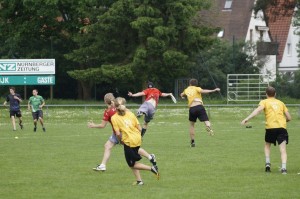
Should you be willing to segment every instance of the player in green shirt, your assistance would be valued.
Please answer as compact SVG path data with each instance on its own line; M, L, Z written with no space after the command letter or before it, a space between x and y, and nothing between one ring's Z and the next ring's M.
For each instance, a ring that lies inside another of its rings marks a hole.
M28 108L29 112L31 109L34 122L34 132L36 132L37 126L37 122L39 119L42 126L43 131L45 132L46 130L44 126L43 116L43 112L42 109L45 104L45 101L42 96L38 95L38 91L37 89L33 89L32 94L34 95L30 97L28 103Z

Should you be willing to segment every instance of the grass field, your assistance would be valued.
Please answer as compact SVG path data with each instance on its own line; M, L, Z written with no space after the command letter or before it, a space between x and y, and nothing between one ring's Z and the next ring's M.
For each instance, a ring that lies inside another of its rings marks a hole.
M3 108L0 112L1 119L0 124L0 199L62 199L127 198L165 198L238 198L299 198L300 173L300 137L299 108L289 108L294 120L288 126L290 141L288 148L288 175L283 175L279 172L280 160L278 147L272 147L271 161L272 165L272 171L269 175L264 172L264 155L263 151L264 139L264 130L263 113L251 121L252 128L247 128L240 126L240 121L252 111L253 107L209 107L209 114L215 133L215 137L209 137L204 130L204 125L198 122L196 126L196 148L191 148L189 144L188 123L187 119L188 109L184 108L168 109L160 107L144 138L142 147L150 153L156 153L161 178L158 182L152 173L144 171L141 172L145 186L131 186L135 179L125 161L122 146L116 146L113 150L106 172L95 172L91 169L100 162L103 152L103 145L111 134L111 126L104 129L87 129L87 121L101 122L103 108L97 110L78 108L51 108L44 113L47 132L43 133L39 125L37 133L33 132L31 114L23 109L25 129L13 132L7 112ZM148 160L143 157L142 162L148 164Z

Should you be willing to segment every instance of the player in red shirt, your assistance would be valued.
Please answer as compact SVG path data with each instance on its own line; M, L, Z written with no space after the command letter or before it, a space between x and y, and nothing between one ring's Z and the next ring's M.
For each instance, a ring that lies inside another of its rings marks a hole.
M148 82L148 88L140 92L134 94L130 92L128 92L128 96L132 97L136 97L145 96L145 100L143 104L139 107L137 114L138 118L139 117L144 114L144 123L142 129L142 135L143 137L148 127L148 123L152 120L155 113L155 110L157 106L159 101L159 97L167 97L172 95L172 93L162 93L161 91L154 87L154 85L152 82Z
M108 123L112 124L111 123L111 117L116 113L116 109L114 106L113 102L115 98L112 93L107 93L104 97L104 101L107 106L107 108L104 112L103 117L101 124L96 124L92 122L88 122L88 127L91 128L105 128ZM106 171L106 165L110 157L111 153L111 149L117 144L119 144L119 142L118 138L117 138L114 130L112 126L113 133L112 134L107 141L104 146L104 153L101 164L96 166L93 170L98 171ZM147 153L144 149L140 148L138 152L139 152L139 154L149 159L152 164L156 165L155 155Z

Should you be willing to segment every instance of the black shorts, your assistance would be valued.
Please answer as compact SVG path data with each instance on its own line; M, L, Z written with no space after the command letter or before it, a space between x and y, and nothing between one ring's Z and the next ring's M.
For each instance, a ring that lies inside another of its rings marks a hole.
M203 105L196 105L198 106L191 107L189 110L189 121L194 122L196 122L197 118L202 122L205 121L209 121L206 111Z
M43 118L43 111L41 110L39 110L35 112L32 112L32 116L34 120L38 120L39 118Z
M10 117L14 116L15 117L19 117L17 118L22 117L21 112L20 110L16 111L10 110Z
M130 147L124 144L124 150L126 161L129 167L133 167L135 164L135 162L141 160L141 156L138 153L139 148L141 147L137 146L139 147Z
M266 129L265 138L265 142L269 143L273 143L276 147L276 140L279 145L284 141L286 141L286 144L288 144L288 133L286 129L282 128L276 128L272 129Z

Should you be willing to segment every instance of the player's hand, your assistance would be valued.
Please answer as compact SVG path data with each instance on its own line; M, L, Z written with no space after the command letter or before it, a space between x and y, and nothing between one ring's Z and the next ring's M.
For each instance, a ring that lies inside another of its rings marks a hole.
M241 125L245 125L248 121L249 120L245 119L241 122Z
M216 91L220 91L220 88L215 88L217 89L213 89Z
M132 92L128 92L128 96L132 97Z
M88 128L93 128L95 125L93 122L88 122Z
M41 105L38 107L41 109L44 107Z

